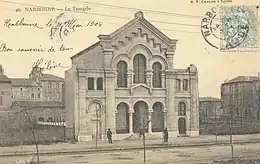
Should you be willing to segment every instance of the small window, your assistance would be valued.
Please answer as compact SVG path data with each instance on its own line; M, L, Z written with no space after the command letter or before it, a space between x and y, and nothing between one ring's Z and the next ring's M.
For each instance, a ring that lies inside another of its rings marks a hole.
M189 80L185 79L183 81L183 90L186 91L188 90L188 81Z
M103 90L103 78L99 77L101 78L97 78L97 90Z
M47 120L47 122L53 122L53 118L51 117L50 116Z
M39 87L37 90L40 91Z
M3 98L4 97L0 96L0 105L3 105Z
M245 117L248 117L248 109L245 109Z
M31 93L31 98L34 98L34 93Z
M37 97L40 99L41 96L39 92L37 95Z
M180 79L176 79L176 90L179 91L181 90L181 80Z
M237 107L236 110L236 115L239 116L239 111Z
M48 87L50 90L51 86L51 82L48 83Z
M94 90L94 78L92 77L88 77L88 90Z
M57 96L56 99L59 100L60 100L60 92L57 92L56 95Z
M23 91L23 88L20 88L20 91Z
M184 102L180 102L178 105L178 115L181 116L186 116L186 104ZM206 117L208 115L208 111L206 109Z
M56 83L56 89L59 89L60 88L60 84L58 83Z
M38 120L39 121L43 122L44 120L44 118L43 117L39 117Z

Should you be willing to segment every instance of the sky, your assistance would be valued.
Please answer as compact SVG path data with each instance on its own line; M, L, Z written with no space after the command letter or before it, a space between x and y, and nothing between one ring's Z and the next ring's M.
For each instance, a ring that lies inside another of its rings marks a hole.
M199 93L201 97L207 96L220 97L220 85L227 79L231 79L240 76L256 76L260 69L260 52L221 52L208 44L201 35L201 22L206 13L213 7L218 5L214 3L208 4L207 3L199 4L190 3L190 0L175 1L171 0L163 0L159 1L155 0L133 0L129 1L123 0L34 0L12 0L10 1L0 0L0 29L1 33L0 38L0 45L5 46L15 51L0 52L0 62L3 66L7 76L13 78L24 77L28 77L34 62L41 58L45 61L51 61L55 63L60 63L65 68L57 68L45 71L45 73L50 73L64 78L65 72L71 65L70 57L98 41L97 36L101 34L109 34L116 30L134 18L134 13L142 9L145 18L170 38L178 40L177 46L174 58L174 68L179 69L185 69L192 63L198 68L199 78ZM46 23L51 19L53 20L62 13L65 13L65 18L70 19L77 19L77 23L84 25L83 27L77 28L62 40L50 38L50 28L46 27ZM25 7L42 6L54 7L60 9L65 9L76 7L78 11L51 11L25 12ZM24 18L24 22L36 23L40 28L32 27L24 27L18 26L6 27L5 23L9 18L13 23ZM41 48L47 50L44 52L20 52L15 50L20 48ZM93 27L86 26L90 20L98 23L102 22L101 26ZM239 5L246 4L241 0L233 0L233 2L225 5ZM257 0L253 0L245 2L249 5L257 5ZM63 45L71 50L63 51L57 50ZM55 48L55 52L46 52L51 47ZM119 8L114 6L128 7L126 8ZM104 5L92 4L99 3Z

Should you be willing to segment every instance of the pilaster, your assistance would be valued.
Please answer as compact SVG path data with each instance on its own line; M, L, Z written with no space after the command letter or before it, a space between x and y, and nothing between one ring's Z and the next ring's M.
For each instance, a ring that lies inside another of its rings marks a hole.
M153 111L153 109L149 109L148 112L148 133L152 133L152 125L151 118Z
M128 69L127 76L127 86L128 88L132 87L133 83L133 79L134 73L133 69Z
M178 124L176 108L175 103L175 94L174 96L175 89L174 85L175 85L174 81L175 75L173 71L171 70L167 70L166 73L166 80L167 96L166 94L167 100L166 106L167 110L167 128L169 132L176 132L178 128L177 127Z
M164 123L164 128L167 128L167 109L165 108L163 109Z
M79 118L78 122L79 130L79 134L83 131L84 131L85 122L84 121L84 117L87 115L85 114L86 108L86 101L85 97L86 87L86 78L85 74L83 70L79 70L78 79L78 93L79 109L79 114L78 118Z
M106 103L107 123L107 127L108 129L109 127L113 134L114 133L116 132L116 115L114 109L115 111L115 70L111 69L105 69L106 85Z
M161 82L162 88L165 88L165 72L162 71L161 74Z
M133 117L134 109L130 109L128 113L129 115L129 134L133 134Z
M146 82L148 87L152 87L152 79L153 75L152 70L146 70Z
M175 51L166 51L165 55L166 53L166 59L168 67L168 70L173 70L174 66L173 65L173 57L175 53Z

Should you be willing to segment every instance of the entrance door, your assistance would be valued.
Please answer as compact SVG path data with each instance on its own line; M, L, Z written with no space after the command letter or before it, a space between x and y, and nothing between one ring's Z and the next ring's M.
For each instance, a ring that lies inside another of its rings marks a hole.
M97 139L101 139L101 122L98 120L92 120L92 138L93 140Z
M178 120L178 124L179 134L186 134L186 122L185 118L179 118Z
M138 101L134 106L133 124L133 132L136 133L140 133L140 129L142 131L144 127L144 131L147 132L148 132L148 104L147 106L146 102L142 101Z

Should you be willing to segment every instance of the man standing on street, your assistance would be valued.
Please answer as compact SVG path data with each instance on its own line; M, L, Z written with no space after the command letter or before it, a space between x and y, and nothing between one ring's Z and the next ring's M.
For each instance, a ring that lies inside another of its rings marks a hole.
M107 130L107 136L109 144L110 143L112 143L112 133L110 129Z
M164 142L167 143L168 143L168 132L167 128L165 128L163 134L164 132Z

